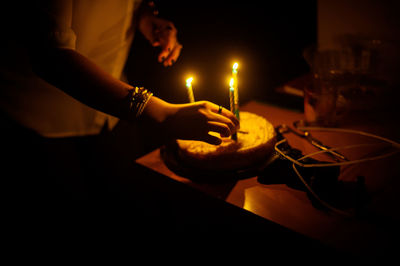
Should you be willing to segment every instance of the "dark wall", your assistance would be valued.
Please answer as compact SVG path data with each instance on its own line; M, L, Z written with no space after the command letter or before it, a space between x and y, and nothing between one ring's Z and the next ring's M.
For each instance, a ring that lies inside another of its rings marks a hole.
M173 67L165 68L156 62L158 50L151 47L140 34L137 34L127 66L127 71L129 79L132 84L145 86L152 89L158 96L172 102L187 102L187 96L185 86L185 79L190 72L196 77L193 86L196 100L210 100L229 107L228 84L232 63L236 60L240 63L239 76L239 87L241 103L254 99L273 101L274 97L273 89L283 83L308 71L308 67L301 54L304 48L316 42L316 1L278 1L274 3L270 1L265 2L243 1L238 2L226 1L156 1L161 16L173 21L178 30L178 37L184 48L179 59Z

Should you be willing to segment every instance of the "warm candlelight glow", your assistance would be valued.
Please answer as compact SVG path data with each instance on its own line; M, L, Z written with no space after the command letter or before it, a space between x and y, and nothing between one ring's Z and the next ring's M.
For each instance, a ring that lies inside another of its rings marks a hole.
M236 61L233 65L232 69L232 73L235 74L237 74L238 67L238 63Z
M239 118L238 108L239 104L238 87L238 82L237 78L238 70L238 66L239 66L237 62L235 62L232 67L232 71L233 87L232 85L234 91L234 95L235 111L236 116Z
M235 98L236 91L235 88L235 79L233 76L230 80L229 84L230 88L229 91L230 107L230 111L235 114L238 119L239 119L239 115L238 108L235 107L238 105L234 104L237 102ZM232 136L233 141L234 140L237 140L237 135L235 132Z
M230 81L230 91L234 92L233 93L233 99L230 99L231 101L233 100L233 106L234 104L233 111L232 111L238 119L240 119L239 114L239 101L238 84L238 80L237 76L238 72L238 66L239 66L237 62L235 62L232 67L232 77Z
M230 103L230 110L233 114L234 112L234 78L231 78L230 81L229 85L230 85L229 95Z
M188 92L189 102L193 103L194 101L194 97L192 85L193 77L188 77L190 78L186 79L186 85Z
M234 88L234 78L231 78L230 81L229 86L230 84L230 90L232 90L233 92Z
M190 87L193 80L193 77L189 77L186 81L186 86Z

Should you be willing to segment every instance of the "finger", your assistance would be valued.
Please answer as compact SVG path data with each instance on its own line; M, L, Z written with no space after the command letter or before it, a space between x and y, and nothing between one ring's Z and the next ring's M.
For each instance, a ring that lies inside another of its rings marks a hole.
M218 113L219 108L220 107L211 102L206 101L202 101L197 103L199 104L199 105L205 109L199 109L207 116L208 120L213 121L214 121L226 124L230 129L232 134L236 132L237 125L236 127L236 125L233 121L237 120L232 113L232 119L228 117Z
M228 137L231 135L231 131L228 125L222 123L211 121L207 123L209 124L208 125L209 131L211 131L219 133L221 136L222 137Z
M239 120L237 118L232 112L227 109L223 107L222 108L220 113L218 112L219 110L219 106L215 105L213 105L211 111L213 111L215 113L219 114L228 118L234 123L236 129L237 128L238 128L240 124Z
M176 62L180 54L182 47L182 45L181 44L177 42L175 46L168 56L163 62L164 66L170 66Z
M169 55L175 46L177 42L177 37L176 39L177 34L177 30L176 29L172 23L169 23L159 32L158 37L159 42L160 40L160 45L162 49L160 53L158 58L159 62L163 62Z
M219 138L215 136L213 136L209 134L205 134L200 140L208 143L214 145L218 145L222 143L222 140Z
M171 47L167 46L165 48L164 46L158 57L158 62L163 63L164 63L165 59L169 56L171 49Z
M209 114L210 114L209 117L210 120L226 124L229 128L232 134L236 132L236 128L237 128L236 124L232 121L232 119L228 117L223 115L222 113L220 114L218 113L218 109L215 113L213 110L214 110L214 107L210 110L208 110ZM234 119L236 119L235 116ZM214 104L212 105L214 106Z
M226 125L229 129L231 134L235 133L236 131L236 127L234 123L228 118L224 116L219 114L213 113L212 121L219 123L222 123Z
M234 123L235 127L235 128L239 128L240 124L240 122L238 118L230 111L224 108L223 108L222 112L220 113L224 116L228 118Z

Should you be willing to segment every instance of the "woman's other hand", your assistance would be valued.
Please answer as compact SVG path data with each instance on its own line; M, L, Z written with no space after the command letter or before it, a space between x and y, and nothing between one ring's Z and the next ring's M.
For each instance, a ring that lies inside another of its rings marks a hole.
M158 61L165 66L171 66L175 62L176 62L181 52L182 46L177 39L177 30L172 22L169 21L150 14L148 15L143 15L139 22L139 29L152 46L161 48L161 52L158 56Z

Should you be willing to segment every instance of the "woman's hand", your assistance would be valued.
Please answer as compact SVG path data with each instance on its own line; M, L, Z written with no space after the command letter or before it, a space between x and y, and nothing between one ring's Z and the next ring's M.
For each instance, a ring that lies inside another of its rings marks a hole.
M157 121L161 125L162 133L173 139L199 140L212 144L217 145L222 142L221 138L208 133L211 131L219 133L221 137L228 137L234 133L235 133L239 125L239 120L228 110L223 107L221 113L218 113L219 106L213 103L206 101L201 101L189 104L169 104L156 97L152 97L149 102L144 111L144 113L147 117L151 117L153 121Z
M177 39L177 30L172 22L155 16L151 14L147 14L142 16L139 22L139 29L148 41L155 47L160 47L161 51L158 57L158 61L165 66L171 66L179 57L182 46Z
M176 138L181 139L200 140L217 145L222 142L221 138L208 133L211 131L219 133L221 137L228 137L234 133L235 133L239 125L239 121L237 119L231 112L224 108L220 114L218 112L219 106L207 101L202 101L191 104L179 105L176 108L176 112L169 116L164 122L164 124L170 134Z

